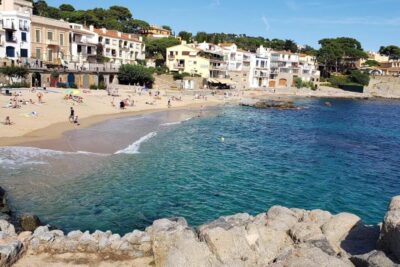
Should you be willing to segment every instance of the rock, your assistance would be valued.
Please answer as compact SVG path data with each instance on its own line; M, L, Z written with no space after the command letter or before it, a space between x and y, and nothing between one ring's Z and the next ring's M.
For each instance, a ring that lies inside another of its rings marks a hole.
M378 247L387 253L392 254L400 261L400 195L392 199L389 205L388 211L385 216L378 243Z
M69 233L68 233L67 237L70 239L78 241L83 234L82 232L78 230L79 231L72 231Z
M356 267L396 267L400 266L400 265L394 263L391 259L386 256L384 252L374 250L367 254L362 255L352 256L350 259Z
M189 266L199 267L216 266L217 261L215 257L204 242L200 242L192 229L188 228L186 221L178 218L171 219L163 219L154 222L152 226L147 228L146 231L151 238L152 245L152 249L156 266L180 267Z
M97 252L99 248L98 241L87 231L81 235L78 241L78 250L82 252L88 252L92 253Z
M4 220L0 220L0 228L3 233L9 236L16 236L15 227L11 224L8 222Z
M289 101L277 100L268 100L270 99L264 100L260 100L248 99L246 100L242 100L241 104L239 105L245 106L252 107L260 109L271 109L269 108L285 110L286 109L297 109L293 102Z
M142 241L143 238L146 234L148 237L148 241L150 241L150 236L147 235L147 233L140 231L136 230L131 233L126 234L123 238L123 239L127 241L131 244L135 245L139 245Z
M247 224L253 221L253 217L246 213L240 213L242 214L238 214L231 216L220 217L220 218L212 222L198 227L198 232L203 232L206 228L210 228L208 229L219 227L223 229L228 230L236 226L242 226Z
M39 227L41 223L39 219L36 215L30 214L21 214L23 215L19 216L19 222L23 231L29 231L33 232L34 231Z
M352 263L338 258L334 256L331 256L325 253L321 250L315 247L311 248L300 248L292 250L288 253L286 253L284 257L280 257L274 264L268 266L275 267L349 267L354 265Z
M318 210L319 209L310 211L304 219L304 221L308 222L312 222L316 224L319 228L320 227L327 222L332 218L332 214L330 212L326 211Z
M14 264L20 257L24 250L23 245L20 241L14 241L5 245L0 245L0 266L10 266Z
M341 213L334 216L327 222L321 228L323 233L332 246L333 246L338 253L340 252L340 243L349 233L352 229L360 223L360 218L355 215L347 213Z
M299 219L297 214L291 210L287 208L279 206L273 206L267 213L267 225L277 230L283 231L287 231L291 228L297 223L298 223Z
M374 226L367 226L362 224L358 224L355 228L352 229L346 237L341 243L341 248L346 252L351 255L360 255L368 253L376 249L379 236L380 232L380 228L378 225Z
M53 241L55 237L54 236L50 231L49 232L48 226L40 226L35 230L33 234L33 238L34 238L38 239L41 243L43 242L47 242L49 243Z
M304 245L307 247L314 247L318 248L325 253L331 256L336 256L337 254L336 250L335 249L329 242L326 238L325 235L323 238L316 240L311 240L307 241Z
M318 240L324 238L324 237L320 228L317 224L312 223L308 222L301 222L296 224L290 229L289 234L292 238L294 242L301 243L312 240Z
M24 244L28 242L31 238L32 236L32 232L26 231L25 232L21 232L18 236L18 240L22 242Z
M11 211L10 210L7 203L7 194L5 190L1 187L0 188L0 213L3 213L10 214Z

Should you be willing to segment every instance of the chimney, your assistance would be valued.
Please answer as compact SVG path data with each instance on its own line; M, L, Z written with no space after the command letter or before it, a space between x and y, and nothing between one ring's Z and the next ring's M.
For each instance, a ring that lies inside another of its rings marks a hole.
M94 27L95 26L91 25L89 26L89 30L93 32L94 31Z
M121 32L117 32L118 37L121 37L122 35L122 33Z
M187 41L186 40L182 40L181 44L184 45L188 44L187 43Z
M105 28L100 29L102 30L103 34L106 34L107 33L107 29Z

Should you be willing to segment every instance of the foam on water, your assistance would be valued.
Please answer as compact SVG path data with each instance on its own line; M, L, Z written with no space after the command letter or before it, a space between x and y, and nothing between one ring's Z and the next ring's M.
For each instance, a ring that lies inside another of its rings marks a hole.
M188 118L184 120L175 122L165 123L164 123L159 126L163 126L165 127L169 126L178 125L188 121L194 118L191 117L189 118Z
M115 154L136 154L140 153L139 150L142 143L146 142L150 139L157 135L157 133L156 132L152 132L142 137L126 148L116 152Z

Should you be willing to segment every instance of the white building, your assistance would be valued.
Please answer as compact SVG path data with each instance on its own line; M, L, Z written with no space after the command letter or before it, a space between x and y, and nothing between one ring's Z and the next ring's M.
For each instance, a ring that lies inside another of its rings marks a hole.
M269 82L271 71L271 50L262 46L260 46L257 50L255 55L251 58L251 62L249 74L250 88L264 88L269 87Z
M84 28L84 26L80 24L70 23L70 52L71 58L68 60L73 63L81 63L79 64L88 63L96 63L96 59L98 40L98 35L94 32Z
M32 10L32 2L24 0L4 0L0 2L0 58L5 58L22 62L26 62L31 56L30 46L31 44L30 29Z
M89 31L96 33L98 36L98 43L103 46L103 56L109 58L111 63L113 63L116 65L129 64L133 64L137 62L137 60L145 60L145 45L142 40L142 37L138 37L133 34L129 34L111 30L108 30L104 28L100 29L97 29L91 26Z

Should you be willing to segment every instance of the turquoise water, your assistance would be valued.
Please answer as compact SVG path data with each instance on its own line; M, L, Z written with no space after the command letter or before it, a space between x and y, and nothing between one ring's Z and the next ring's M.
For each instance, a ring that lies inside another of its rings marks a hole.
M134 229L143 229L157 219L163 217L182 216L195 226L222 216L242 212L257 214L274 205L312 209L320 208L335 213L345 211L357 214L367 223L379 223L383 218L389 199L400 194L400 102L384 101L329 100L334 105L328 108L324 104L327 100L299 100L298 104L305 108L298 110L258 110L250 108L228 106L211 109L205 117L160 127L140 144L121 154L105 155L75 153L67 154L50 151L42 151L11 148L2 152L1 183L10 191L13 205L19 210L35 212L43 221L66 230L78 229L87 230L99 229L125 233ZM114 135L118 136L119 127L113 127ZM130 151L139 154L123 154ZM222 135L226 142L221 142Z

